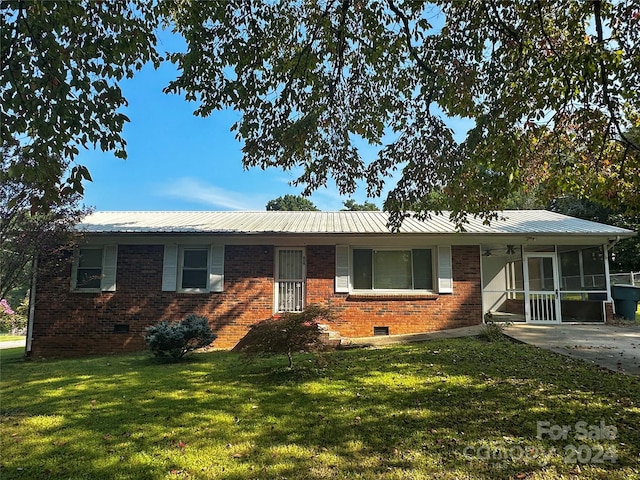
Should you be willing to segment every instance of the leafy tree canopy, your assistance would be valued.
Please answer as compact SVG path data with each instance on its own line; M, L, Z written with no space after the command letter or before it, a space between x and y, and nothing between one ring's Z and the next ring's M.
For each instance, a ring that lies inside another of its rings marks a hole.
M118 85L119 80L129 78L148 61L158 64L160 58L155 48L159 9L145 0L75 1L2 1L0 8L1 23L0 44L2 71L0 78L2 144L20 145L21 151L18 159L28 158L30 162L15 162L8 166L7 175L10 180L26 177L39 179L42 187L29 201L34 208L46 209L67 193L83 193L82 182L91 180L88 170L81 166L60 171L58 159L63 159L65 167L76 157L80 148L97 147L104 151L113 151L117 157L126 158L122 128L128 117L117 110L127 103Z
M625 132L640 125L640 55L640 2L636 0L580 0L513 2L478 0L463 2L382 0L369 2L358 0L307 2L176 2L171 6L175 28L188 42L187 52L170 55L182 72L166 89L198 102L197 115L208 115L216 109L232 107L242 112L242 118L233 126L243 143L244 165L303 170L296 182L308 194L332 178L343 195L355 192L358 180L366 180L368 195L378 197L393 173L394 182L384 204L396 226L409 207L418 207L418 216L435 207L430 192L441 188L458 221L464 221L464 212L486 214L504 198L534 179L542 179L546 199L565 192L633 210L640 208L640 145ZM446 117L470 118L474 125L461 143L456 140ZM355 145L360 141L382 146L376 159L367 163Z
M318 211L319 209L308 199L302 196L299 196L287 194L287 195L278 197L277 199L271 200L267 203L266 208L267 211Z
M0 170L0 298L12 298L8 295L16 288L16 294L24 296L31 279L33 260L37 254L41 264L55 262L58 256L52 254L70 245L74 237L72 233L73 226L88 212L79 206L79 195L73 192L61 193L55 202L49 204L46 212L32 212L33 198L40 198L48 183L41 178L32 174L40 171L33 160L21 157L22 150L16 145L2 144L2 162ZM59 159L46 158L47 165L59 172L65 170L65 162ZM26 165L20 176L10 172L13 165Z
M343 211L378 211L379 209L373 202L366 201L362 204L357 204L354 199L349 199L343 202L344 207Z
M396 227L411 207L420 217L446 199L456 221L463 222L465 212L485 215L522 186L540 181L542 200L569 194L633 212L640 209L640 145L632 130L640 127L640 0L562 0L555 2L384 0L323 0L315 2L248 2L241 0L191 2L183 0L15 1L1 2L2 141L19 141L26 158L31 158L49 180L45 192L31 201L44 206L65 188L79 192L90 173L79 166L60 177L50 159L63 158L69 165L82 147L93 146L126 157L122 128L127 119L118 109L126 103L117 83L149 61L159 64L154 30L164 22L185 38L188 50L169 55L181 73L165 90L198 102L196 114L207 115L217 109L234 108L243 115L233 127L243 144L244 166L277 167L302 171L296 182L306 195L333 180L342 194L351 195L363 180L372 199L389 190L384 206ZM473 125L462 141L457 141L447 119L468 118ZM356 146L363 142L381 147L375 160L364 158ZM27 175L28 164L10 168L10 176Z
M604 223L640 232L640 214L632 215L625 214L620 208L616 209L608 208L589 200L570 197L565 197L552 200L549 206L549 210L596 222ZM626 238L615 245L610 263L611 272L632 272L640 271L640 237Z

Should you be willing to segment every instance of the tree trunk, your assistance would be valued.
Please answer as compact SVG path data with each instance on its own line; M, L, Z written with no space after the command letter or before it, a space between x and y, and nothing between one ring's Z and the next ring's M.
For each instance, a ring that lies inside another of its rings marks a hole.
M291 351L289 351L288 350L287 355L289 362L289 367L290 369L293 368L293 359Z

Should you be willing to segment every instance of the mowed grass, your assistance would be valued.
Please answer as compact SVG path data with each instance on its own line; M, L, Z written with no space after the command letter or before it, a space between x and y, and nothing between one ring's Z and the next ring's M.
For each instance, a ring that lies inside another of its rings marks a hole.
M509 342L488 343L471 337L404 346L297 355L295 370L286 370L287 358L278 357L249 360L237 354L219 351L195 355L179 364L163 364L143 354L64 360L21 360L22 349L1 351L1 478L64 479L331 479L516 478L520 479L593 478L640 479L640 380L530 347ZM565 439L537 438L537 421L570 428ZM578 438L577 421L591 427L591 438ZM616 432L597 432L601 425L615 427Z

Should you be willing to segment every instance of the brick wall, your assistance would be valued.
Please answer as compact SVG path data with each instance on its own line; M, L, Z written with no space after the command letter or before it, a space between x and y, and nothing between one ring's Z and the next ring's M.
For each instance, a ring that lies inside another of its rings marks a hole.
M274 246L225 246L225 287L223 293L190 294L161 291L163 252L162 245L118 245L117 288L116 292L80 293L70 292L71 256L67 256L64 267L40 272L37 282L32 352L36 356L70 356L124 352L144 349L143 335L146 328L162 320L179 320L192 313L208 317L218 337L213 346L230 349L247 331L249 326L272 315L273 302ZM334 246L308 246L307 251L307 304L318 303L333 306L340 319L333 328L345 336L372 336L374 326L388 326L390 334L421 332L477 324L481 322L480 260L477 247L453 247L454 294L416 298L406 297L383 297L361 298L334 293L335 251ZM128 333L114 333L118 325L128 325Z
M390 335L432 331L481 324L482 318L480 260L477 246L452 246L452 252L454 287L454 294L420 296L358 296L334 293L335 249L331 246L310 246L308 250L307 302L329 305L335 310L339 319L332 328L346 337L372 336L374 327L388 327Z
M118 245L117 288L116 292L80 293L70 291L71 256L63 268L39 273L37 284L32 349L32 356L73 356L90 354L135 351L144 349L143 333L147 327L163 320L179 320L191 313L209 317L212 328L218 335L215 346L223 348L232 347L246 332L249 326L272 315L274 248L267 246L226 246L225 251L225 291L221 293L191 294L161 291L163 252L162 245L144 246ZM114 333L115 325L128 325L129 333Z

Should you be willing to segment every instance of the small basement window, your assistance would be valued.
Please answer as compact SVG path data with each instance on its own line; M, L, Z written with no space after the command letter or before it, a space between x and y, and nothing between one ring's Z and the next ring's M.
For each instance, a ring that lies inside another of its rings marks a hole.
M115 324L114 327L113 333L129 333L129 324Z
M389 334L389 327L387 326L374 326L374 336L388 336Z

